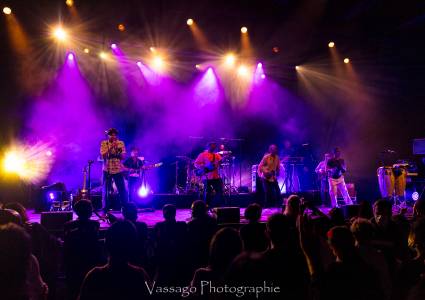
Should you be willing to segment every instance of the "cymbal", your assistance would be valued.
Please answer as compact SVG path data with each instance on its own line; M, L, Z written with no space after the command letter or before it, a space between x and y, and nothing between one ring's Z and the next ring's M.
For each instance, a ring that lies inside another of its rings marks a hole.
M219 153L217 154L224 155L228 155L232 154L232 151L220 151L216 153Z

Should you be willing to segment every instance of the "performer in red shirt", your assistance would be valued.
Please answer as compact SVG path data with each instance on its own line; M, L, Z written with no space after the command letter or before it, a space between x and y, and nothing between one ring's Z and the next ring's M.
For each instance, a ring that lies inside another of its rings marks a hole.
M197 159L195 160L194 164L197 169L197 175L203 177L204 181L204 200L208 206L211 206L213 198L215 192L215 199L214 206L222 203L223 195L223 183L220 177L218 169L220 163L222 159L221 155L215 152L217 148L217 144L214 142L210 142L208 145L208 149L198 155Z

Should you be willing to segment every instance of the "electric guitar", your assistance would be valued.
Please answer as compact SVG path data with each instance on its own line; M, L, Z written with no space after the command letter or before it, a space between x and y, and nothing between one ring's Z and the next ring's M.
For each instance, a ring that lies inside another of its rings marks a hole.
M195 170L195 175L198 176L203 176L211 172L212 172L218 168L218 164L214 164L211 162L209 162L202 167Z
M155 168L157 168L163 165L163 163L161 162L157 163L148 165L145 165L137 169L123 167L124 171L128 172L128 176L131 177L140 177L140 174L142 170L147 170Z

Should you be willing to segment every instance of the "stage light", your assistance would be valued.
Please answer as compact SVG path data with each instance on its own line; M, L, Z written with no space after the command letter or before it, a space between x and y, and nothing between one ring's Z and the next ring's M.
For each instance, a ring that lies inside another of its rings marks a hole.
M194 20L190 18L189 18L186 23L188 23L186 24L190 26L194 24Z
M53 30L53 34L54 38L58 40L60 42L62 42L66 40L68 36L67 32L60 26L58 26Z
M295 66L296 71L297 70L300 70L302 68L299 66Z
M84 50L84 53L89 54L90 52L91 51L87 48L84 48L83 52Z
M248 75L249 71L248 72L248 67L244 65L240 65L238 68L237 72L239 76L244 77L246 77Z
M344 60L343 60L345 64L347 64L351 61L350 60L349 58L344 58Z
M151 52L155 52L156 50L156 48L155 47L151 47L149 48Z
M331 42L328 43L328 47L331 48L333 48L335 45L335 43L331 41Z
M73 59L75 58L73 53L69 53L67 56L67 59L71 61L75 60Z
M65 2L68 7L72 7L74 3L74 1L72 0L66 0Z
M108 58L108 54L107 53L102 51L102 52L99 53L99 57L103 60L106 60Z
M149 192L149 190L147 186L143 185L138 189L137 193L139 197L144 198L148 196Z
M247 33L248 30L247 27L245 27L245 26L241 28L241 33Z
M195 68L199 70L201 67L201 65L200 64L196 64L195 67Z
M118 24L117 29L118 27L118 30L122 32L125 31L125 25L123 24Z
M163 71L165 64L163 58L159 56L155 56L154 58L153 56L152 62L151 64L153 69L158 72L159 72Z
M261 79L265 79L266 77L266 75L265 74L261 74Z
M50 200L54 200L55 198L55 194L52 192L51 191L48 195L48 196Z
M411 198L412 196L412 200L417 201L419 198L419 194L416 190L414 193L413 191Z
M4 7L3 9L3 13L7 15L9 15L13 12L12 11L10 7Z
M226 55L224 59L225 63L227 67L231 67L235 64L236 58L234 54L229 53L229 54Z
M257 68L262 68L263 66L261 62L257 64Z
M24 158L22 154L16 151L11 151L7 153L6 154L3 163L3 168L6 173L13 173L18 175L23 173L24 171L25 173L25 165L26 163Z
M2 169L5 175L15 175L25 182L37 183L45 179L51 168L53 161L53 157L47 155L47 150L53 151L46 143L38 143L34 145L21 145L17 144L10 146L8 150L6 150L2 160Z
M112 45L111 43L111 48L115 50L116 48L117 50L117 46L114 42Z
M46 156L50 157L50 156L54 155L53 154L51 150L47 150L46 152Z
M276 46L272 48L272 50L274 53L278 53L280 51L279 47Z

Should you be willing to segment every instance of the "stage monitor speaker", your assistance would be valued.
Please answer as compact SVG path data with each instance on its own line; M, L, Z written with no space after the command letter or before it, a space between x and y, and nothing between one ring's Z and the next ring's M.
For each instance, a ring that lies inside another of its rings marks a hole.
M219 208L214 208L213 210L217 217L217 223L219 224L232 223L240 223L240 208L238 207L223 207Z
M41 215L41 221L40 219L41 225L43 225L48 231L55 232L59 232L63 231L65 223L72 220L73 218L73 212L69 211L56 211L52 212L42 212Z
M351 205L345 205L341 206L341 208L343 212L344 217L346 220L350 219L354 217L358 217L359 213L360 206L357 204L353 204Z

